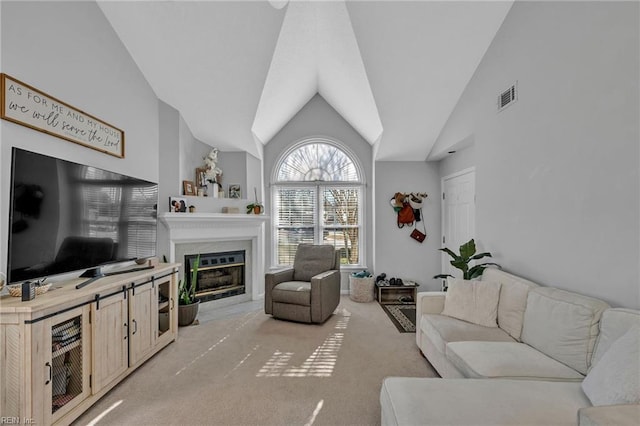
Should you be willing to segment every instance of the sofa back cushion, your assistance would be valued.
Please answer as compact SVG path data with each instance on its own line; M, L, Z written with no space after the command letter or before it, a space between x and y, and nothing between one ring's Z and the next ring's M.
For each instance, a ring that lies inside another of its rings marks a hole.
M495 268L488 268L483 272L482 281L488 281L497 282L501 284L500 294L498 306L497 318L498 326L504 330L516 340L520 340L522 330L523 320L528 294L531 289L540 286L535 283Z
M448 289L442 314L476 324L488 327L497 327L497 308L500 290L500 284L488 281L472 281L452 278L448 278Z
M591 369L597 364L599 360L613 343L630 329L634 327L640 328L640 311L636 310L620 308L612 308L604 311L600 324L600 331L596 343L591 363Z
M598 363L594 365L582 383L582 389L594 406L628 404L640 404L640 327L631 327L624 335L614 341L601 356Z
M530 291L528 295L521 340L560 362L578 371L583 374L587 374L599 329L599 324L603 311L610 307L606 302L555 288L545 287L538 287Z

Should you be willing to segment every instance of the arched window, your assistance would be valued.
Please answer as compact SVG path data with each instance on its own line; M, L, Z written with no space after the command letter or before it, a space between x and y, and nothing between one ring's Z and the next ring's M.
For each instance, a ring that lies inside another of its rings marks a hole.
M272 187L273 225L273 249L275 265L292 265L298 243L330 244L341 251L341 263L345 265L360 265L362 261L362 193L363 181L360 169L353 156L333 141L317 138L313 138L295 145L283 155L276 165Z

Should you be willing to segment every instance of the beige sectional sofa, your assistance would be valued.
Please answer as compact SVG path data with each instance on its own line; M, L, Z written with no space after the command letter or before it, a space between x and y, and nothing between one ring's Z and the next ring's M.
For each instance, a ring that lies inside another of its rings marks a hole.
M416 341L419 348L443 379L394 377L385 379L380 394L382 424L390 425L567 424L640 424L640 342L640 311L615 308L600 300L550 287L545 287L497 269L487 269L478 287L491 287L496 294L497 304L492 325L484 325L485 318L472 315L473 305L453 310L456 293L428 292L418 294L416 318L417 324ZM480 293L474 293L471 300L481 299ZM470 317L472 322L458 319Z

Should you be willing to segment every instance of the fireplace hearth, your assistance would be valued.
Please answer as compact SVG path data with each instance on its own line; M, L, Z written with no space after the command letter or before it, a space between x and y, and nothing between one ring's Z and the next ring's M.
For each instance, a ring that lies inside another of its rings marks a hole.
M200 254L200 263L198 269L196 284L196 297L202 302L240 295L245 293L245 250L233 251ZM194 263L198 255L196 254L189 254L185 256L185 278L187 281L187 285L191 285L191 277Z

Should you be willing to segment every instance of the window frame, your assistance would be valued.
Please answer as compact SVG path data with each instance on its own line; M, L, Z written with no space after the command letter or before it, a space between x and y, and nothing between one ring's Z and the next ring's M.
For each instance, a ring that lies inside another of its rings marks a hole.
M270 186L271 204L275 208L278 204L277 200L279 188L307 188L315 190L315 206L313 230L314 244L321 244L323 240L324 229L330 230L347 227L343 225L332 225L328 226L323 223L324 207L324 190L328 188L346 188L357 189L359 198L358 213L358 225L353 226L358 229L358 264L341 264L342 269L361 269L366 262L365 237L365 220L364 209L366 205L366 185L363 178L364 174L359 159L350 149L340 142L320 137L314 137L305 139L293 144L279 156L273 169ZM323 144L330 145L339 150L351 161L356 170L357 180L349 181L278 181L278 174L286 159L295 151L306 145ZM287 267L292 265L279 263L278 258L278 230L282 228L277 225L278 213L274 210L271 220L271 265L275 268Z

